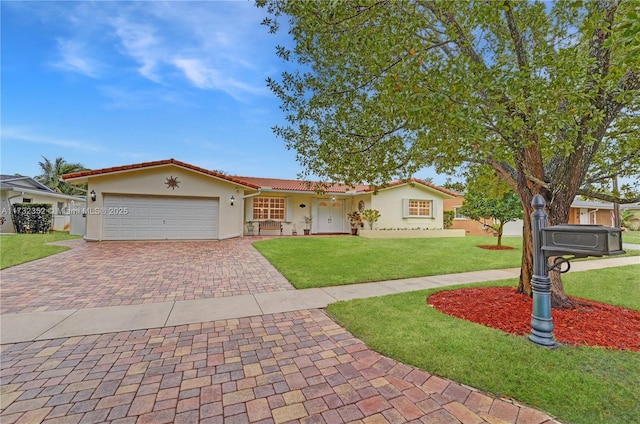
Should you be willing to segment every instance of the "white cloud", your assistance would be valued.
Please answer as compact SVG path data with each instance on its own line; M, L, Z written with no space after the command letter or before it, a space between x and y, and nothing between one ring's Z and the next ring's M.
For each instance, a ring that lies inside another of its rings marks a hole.
M242 99L242 94L267 95L268 91L265 87L255 86L239 81L232 77L228 76L197 59L180 59L178 58L173 60L173 64L182 71L187 79L195 86L202 89L210 89L223 91L235 98L239 100Z
M87 142L68 139L62 139L41 134L31 128L13 127L6 127L2 126L2 137L3 143L14 140L40 144L45 144L68 148L78 149L88 151L103 151L104 148Z
M163 60L164 52L163 54L164 47L162 43L156 36L157 29L149 24L143 24L132 22L127 18L121 16L111 20L113 28L123 48L123 52L141 65L138 69L139 73L144 77L155 82L160 82L161 78L156 71L157 64Z
M54 66L62 70L79 73L95 79L98 75L100 66L91 56L84 42L78 40L57 38L57 45L61 60L55 63Z

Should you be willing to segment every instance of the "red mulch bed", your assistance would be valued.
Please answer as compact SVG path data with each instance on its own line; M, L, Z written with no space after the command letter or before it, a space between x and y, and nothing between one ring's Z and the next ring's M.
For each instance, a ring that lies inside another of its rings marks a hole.
M554 339L559 343L577 346L581 345L598 346L610 349L640 351L640 312L624 308L572 297L577 308L569 310L552 310L553 330ZM530 331L532 304L531 298L517 293L513 287L485 287L439 291L429 296L426 302L442 312L463 319L517 335L527 335Z
M515 248L508 246L488 245L478 245L476 247L488 250L512 250Z

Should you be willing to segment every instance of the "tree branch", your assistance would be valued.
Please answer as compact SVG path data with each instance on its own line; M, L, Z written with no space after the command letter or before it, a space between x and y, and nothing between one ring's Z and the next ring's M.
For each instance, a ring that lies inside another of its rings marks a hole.
M578 189L577 194L585 197L597 199L612 203L625 204L637 203L640 202L640 195L629 198L621 198L621 197L608 194L595 192L585 189Z

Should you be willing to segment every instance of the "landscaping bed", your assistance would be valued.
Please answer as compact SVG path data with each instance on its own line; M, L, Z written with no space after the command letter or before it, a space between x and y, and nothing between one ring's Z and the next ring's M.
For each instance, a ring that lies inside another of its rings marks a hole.
M613 349L640 351L640 312L620 307L579 298L572 298L576 306L574 309L561 310L553 309L552 314L554 327L553 332L555 340L561 344L596 346ZM436 292L429 296L427 303L443 313L517 335L526 335L530 333L532 299L517 293L512 287L480 287Z

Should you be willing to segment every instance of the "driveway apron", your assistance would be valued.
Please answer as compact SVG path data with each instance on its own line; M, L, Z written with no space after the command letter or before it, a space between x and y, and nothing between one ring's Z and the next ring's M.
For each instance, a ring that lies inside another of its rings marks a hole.
M21 313L180 301L294 290L288 281L250 245L255 239L244 238L220 241L151 242L103 242L97 243L75 240L70 244L75 247L65 252L3 270L1 276L0 296L2 300L0 308L1 313Z
M534 424L557 422L546 413L408 366L374 352L332 320L319 308L161 327L0 345L0 423L15 423L266 423L511 423ZM73 308L150 303L288 291L294 289L249 243L256 239L215 242L103 243L74 242L79 246L65 253L2 271L2 312L60 311Z

